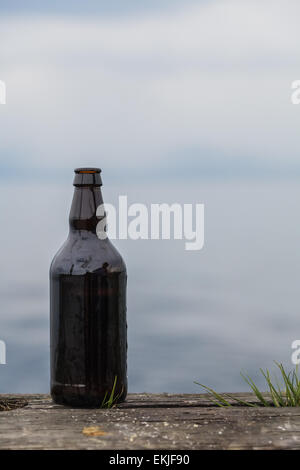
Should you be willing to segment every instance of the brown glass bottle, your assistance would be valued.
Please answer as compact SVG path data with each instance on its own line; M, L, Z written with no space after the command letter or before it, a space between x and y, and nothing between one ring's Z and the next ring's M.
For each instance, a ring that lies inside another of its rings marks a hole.
M50 339L51 361L51 396L56 403L77 406L100 406L106 394L111 392L116 378L115 396L118 396L118 401L123 401L127 393L127 334L126 311L126 265L108 238L101 240L97 237L96 228L100 219L96 216L97 207L102 203L100 168L80 168L75 170L74 193L69 219L70 229L68 238L53 260L50 269Z

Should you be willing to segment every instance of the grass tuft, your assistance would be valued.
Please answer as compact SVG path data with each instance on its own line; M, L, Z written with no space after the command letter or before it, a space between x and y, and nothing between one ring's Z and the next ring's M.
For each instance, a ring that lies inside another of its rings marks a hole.
M220 394L209 387L198 382L193 382L198 385L199 385L209 394L209 398L215 405L223 407L232 406L232 403L228 402L228 398L244 406L256 407L259 406L292 407L296 407L300 406L300 380L298 372L298 366L293 370L287 373L282 364L274 361L280 373L279 381L275 376L275 382L272 381L270 373L268 369L264 370L261 367L260 371L266 382L269 394L268 398L260 391L250 376L241 373L242 377L252 390L258 400L258 403L249 403L229 394Z
M115 390L117 382L117 376L115 376L113 387L111 392L109 396L108 397L108 392L106 392L100 407L101 408L109 409L116 405L117 401L120 396L122 392L120 394L116 395L115 394Z

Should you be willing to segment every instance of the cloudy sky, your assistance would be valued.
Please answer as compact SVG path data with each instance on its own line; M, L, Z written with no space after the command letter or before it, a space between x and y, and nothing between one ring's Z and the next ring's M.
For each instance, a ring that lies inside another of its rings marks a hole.
M0 78L7 84L7 105L0 107L0 154L1 178L15 180L25 174L34 180L64 178L74 166L87 164L100 166L115 177L149 178L201 178L230 177L271 178L300 176L299 141L300 107L291 104L291 82L300 78L299 61L300 32L298 23L300 4L295 0L242 0L190 1L89 1L39 2L31 0L26 2L1 0L0 8Z

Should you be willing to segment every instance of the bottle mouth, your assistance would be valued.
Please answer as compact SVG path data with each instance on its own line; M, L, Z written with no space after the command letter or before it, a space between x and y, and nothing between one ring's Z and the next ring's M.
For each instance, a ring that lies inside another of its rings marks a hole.
M78 168L74 169L75 175L73 183L74 186L101 186L102 184L101 175L100 177L101 169L99 168L95 168L86 167L82 168Z
M77 168L73 171L77 174L90 174L101 173L101 169L99 168Z

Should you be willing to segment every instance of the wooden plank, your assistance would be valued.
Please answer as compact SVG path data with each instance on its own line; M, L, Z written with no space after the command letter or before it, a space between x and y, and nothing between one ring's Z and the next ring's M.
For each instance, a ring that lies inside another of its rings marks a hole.
M226 408L213 407L205 395L130 394L126 403L110 410L96 409L78 409L63 407L53 404L48 395L19 395L14 397L27 399L28 403L26 407L0 412L0 449L158 449L300 449L300 408L253 408L237 406ZM253 396L248 394L235 394L249 401L254 400ZM12 396L0 395L1 401Z

